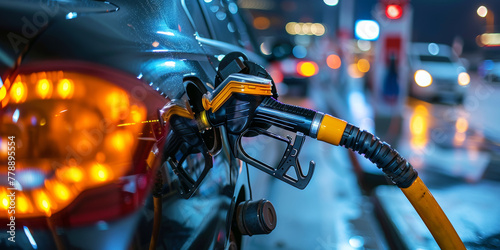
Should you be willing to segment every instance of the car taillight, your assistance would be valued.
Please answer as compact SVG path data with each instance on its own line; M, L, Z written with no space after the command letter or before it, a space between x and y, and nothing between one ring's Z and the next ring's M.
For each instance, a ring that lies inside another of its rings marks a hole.
M310 77L316 75L318 72L318 66L315 62L309 61L302 61L297 64L296 69L297 73L302 76L306 77Z
M124 89L105 79L89 74L70 71L44 71L18 75L5 81L0 90L0 170L0 217L7 218L9 205L8 188L16 188L16 218L49 216L67 207L82 191L115 182L131 170L134 153L145 124L148 123L146 105ZM15 141L15 166L13 182L8 182L8 141Z

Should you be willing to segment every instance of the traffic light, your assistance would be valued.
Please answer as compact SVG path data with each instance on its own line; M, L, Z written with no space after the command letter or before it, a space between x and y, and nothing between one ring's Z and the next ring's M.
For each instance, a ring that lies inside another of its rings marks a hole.
M387 4L385 7L385 13L387 18L392 19L398 19L402 17L403 13L403 9L401 5L397 4Z

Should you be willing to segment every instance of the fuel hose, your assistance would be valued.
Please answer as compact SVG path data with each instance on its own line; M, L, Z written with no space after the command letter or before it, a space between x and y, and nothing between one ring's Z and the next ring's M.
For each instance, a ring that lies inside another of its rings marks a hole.
M374 163L400 188L422 219L437 242L441 249L466 249L451 223L427 187L420 178L409 162L388 144L368 132L346 123L339 145L346 147L362 155ZM337 139L332 140L319 135L324 135L320 130L328 129L333 124L339 124L338 119L330 116L325 116L320 128L318 139L330 143L337 142Z
M410 163L388 144L372 134L333 116L298 106L281 103L272 96L272 80L256 76L236 73L230 75L211 93L204 96L202 102L205 111L196 116L198 121L198 128L225 126L228 133L241 134L256 128L265 129L272 125L303 135L309 136L333 145L343 146L360 154L371 161L387 175L391 181L401 189L420 216L439 245L443 249L465 249L464 245L448 219L432 195ZM284 180L280 174L261 166L260 169L267 169L267 172L279 179ZM310 176L299 180L303 185L294 185L302 188L310 180ZM257 161L252 160L253 164L258 167Z
M464 245L447 217L428 189L410 163L388 144L372 134L333 116L301 107L282 103L268 96L257 108L254 122L271 124L291 131L300 132L327 143L348 148L362 155L378 166L402 191L418 213L439 245L441 249L465 249Z

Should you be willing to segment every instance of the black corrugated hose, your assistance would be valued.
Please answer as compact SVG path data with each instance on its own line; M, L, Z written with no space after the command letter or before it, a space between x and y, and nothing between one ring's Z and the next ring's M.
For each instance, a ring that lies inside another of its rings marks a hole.
M361 154L375 164L400 188L406 188L412 185L412 184L418 176L417 171L412 166L412 165L387 143L380 140L380 139L369 132L361 130L357 127L350 124L347 124L340 143L343 146Z

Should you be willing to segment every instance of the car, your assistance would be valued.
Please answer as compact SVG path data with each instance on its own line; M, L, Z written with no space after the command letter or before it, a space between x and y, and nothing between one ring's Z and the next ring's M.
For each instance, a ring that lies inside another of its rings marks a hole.
M482 76L485 82L493 84L499 84L500 82L500 62L488 59L483 61L482 66Z
M409 50L408 56L410 71L410 95L421 99L435 101L445 100L448 101L462 102L466 91L470 82L470 77L461 61L453 51L450 46L444 44L428 43L412 43Z
M277 40L268 52L268 58L270 62L269 67L268 65L269 72L276 83L281 96L292 97L298 97L303 98L308 96L309 89L312 76L318 74L318 64L306 57L307 50L304 46L296 45L290 42Z
M479 75L483 78L485 82L492 84L496 84L500 83L500 52L497 47L483 47L481 52L483 59L479 64L478 71Z
M254 63L267 64L256 48L238 5L232 0L215 1L183 0L161 1L129 0L102 1L80 0L26 0L18 1L0 0L0 7L0 170L0 218L2 225L8 225L8 232L1 234L0 249L147 249L152 245L159 249L237 249L244 233L237 227L238 206L251 203L247 169L229 150L227 139L221 128L198 132L199 147L207 151L193 150L183 145L172 155L180 155L179 159L165 159L165 147L173 128L162 122L161 112L167 104L176 101L196 110L203 94L213 89L219 63L230 52L242 52ZM194 179L204 177L196 191L186 196L174 167L180 168ZM180 133L179 137L185 143L187 139Z

